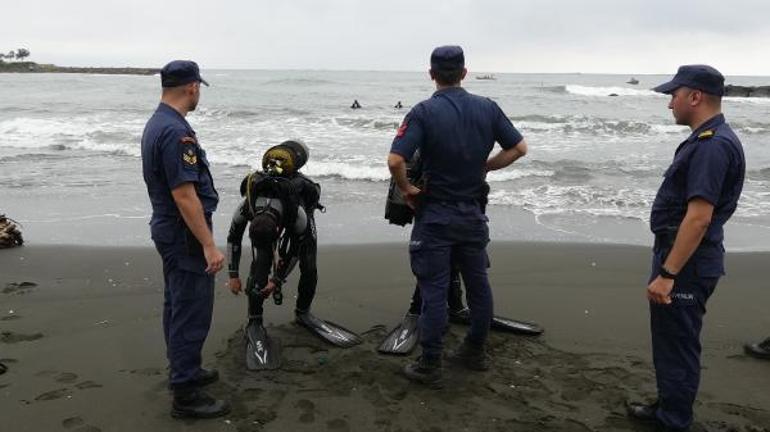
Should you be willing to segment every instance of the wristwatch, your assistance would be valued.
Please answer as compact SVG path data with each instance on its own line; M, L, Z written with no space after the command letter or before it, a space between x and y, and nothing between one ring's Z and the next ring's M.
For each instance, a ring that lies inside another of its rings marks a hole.
M666 279L674 279L678 276L676 274L672 273L666 269L664 265L659 266L659 276Z

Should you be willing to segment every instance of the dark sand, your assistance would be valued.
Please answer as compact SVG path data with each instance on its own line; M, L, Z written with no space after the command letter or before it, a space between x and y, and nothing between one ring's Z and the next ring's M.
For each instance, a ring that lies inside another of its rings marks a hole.
M538 322L548 329L537 339L495 333L490 341L493 367L488 373L468 373L452 367L445 370L450 386L438 392L410 384L398 372L407 359L376 355L375 348L381 338L404 314L413 285L404 245L386 245L322 247L320 253L320 282L314 312L364 334L366 344L345 351L330 347L291 322L296 275L288 282L285 305L267 307L270 330L284 345L284 369L263 374L245 371L241 329L245 316L245 298L232 296L224 287L225 275L218 277L214 324L204 354L206 366L219 368L223 379L211 387L211 393L231 399L234 411L224 419L179 422L170 418L160 314L163 288L160 261L153 249L108 249L34 246L0 251L0 359L10 370L0 377L0 431L466 431L645 431L624 418L623 401L654 396L654 382L650 359L647 311L644 289L649 267L649 250L625 246L500 243L491 245L492 277L498 314ZM744 357L741 343L770 336L770 291L763 270L770 262L770 254L729 254L727 275L710 302L704 330L703 381L696 408L697 431L770 431L770 363ZM464 329L455 326L447 337L448 349L458 344Z

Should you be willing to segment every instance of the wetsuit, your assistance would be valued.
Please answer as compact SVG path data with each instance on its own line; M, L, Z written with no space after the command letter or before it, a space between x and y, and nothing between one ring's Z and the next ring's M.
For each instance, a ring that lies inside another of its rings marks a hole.
M239 277L242 238L248 224L256 214L265 211L277 211L282 214L278 224L283 234L275 241L269 242L255 241L252 237L252 250L253 258L245 289L249 297L249 319L261 320L264 299L258 292L267 286L268 278L278 287L273 299L280 303L280 288L298 262L301 274L299 279L296 312L304 312L308 311L315 295L317 282L317 237L313 212L319 207L320 185L299 173L287 178L274 179L262 173L254 173L251 183L245 178L241 190L244 200L235 211L228 236L228 271L231 278ZM253 185L252 192L258 188L258 184L266 179L275 181L286 186L283 195L262 191L253 196L249 191L249 184ZM274 257L277 250L279 259L274 264ZM275 267L271 278L271 267Z

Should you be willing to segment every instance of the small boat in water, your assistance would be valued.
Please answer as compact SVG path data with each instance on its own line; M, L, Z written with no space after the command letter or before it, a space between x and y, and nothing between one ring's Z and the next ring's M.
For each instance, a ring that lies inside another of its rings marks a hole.
M481 75L474 77L478 80L496 80L496 78L494 75L490 74L485 74L487 75Z
M628 82L627 80L627 84L636 85L640 84L639 83L639 82L636 78L632 77Z

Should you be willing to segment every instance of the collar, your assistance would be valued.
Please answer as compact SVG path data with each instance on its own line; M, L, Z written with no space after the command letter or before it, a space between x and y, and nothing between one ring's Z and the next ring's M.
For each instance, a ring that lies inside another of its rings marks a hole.
M178 111L169 105L163 102L160 102L156 112L161 112L174 116L178 119L183 122L183 123L188 129L192 129L185 117L181 115Z
M716 128L721 125L725 123L725 119L724 115L720 113L711 118L705 122L700 126L693 131L689 137L687 141L693 141L698 140L700 134L707 130Z
M443 94L453 93L458 92L463 93L467 93L467 92L463 87L457 86L451 86L453 87L448 87L438 90L436 90L433 94L433 96L437 96Z

